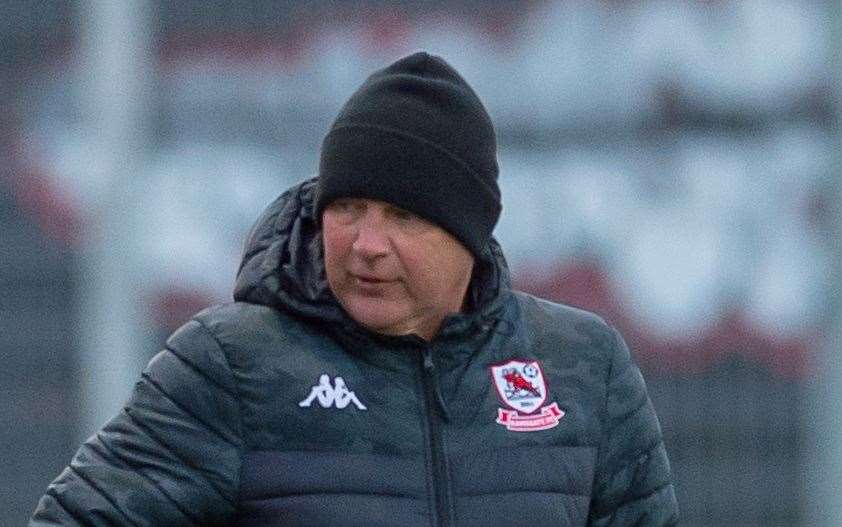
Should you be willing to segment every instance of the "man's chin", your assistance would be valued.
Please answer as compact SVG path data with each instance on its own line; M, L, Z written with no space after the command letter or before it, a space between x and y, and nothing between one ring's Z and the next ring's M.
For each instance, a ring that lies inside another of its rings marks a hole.
M366 298L357 298L345 306L346 311L357 323L369 330L378 333L390 335L398 335L410 333L412 331L402 331L400 322L404 319L397 313L390 313L390 309L389 302L382 299Z

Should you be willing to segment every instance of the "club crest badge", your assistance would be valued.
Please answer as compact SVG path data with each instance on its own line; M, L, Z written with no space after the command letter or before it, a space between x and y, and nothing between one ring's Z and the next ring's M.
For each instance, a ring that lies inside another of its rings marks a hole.
M531 361L520 359L515 359L502 363L489 366L489 370L500 400L509 409L499 408L496 422L511 431L522 432L546 430L557 426L560 420L566 414L555 402L545 406L548 394L547 384L539 361Z

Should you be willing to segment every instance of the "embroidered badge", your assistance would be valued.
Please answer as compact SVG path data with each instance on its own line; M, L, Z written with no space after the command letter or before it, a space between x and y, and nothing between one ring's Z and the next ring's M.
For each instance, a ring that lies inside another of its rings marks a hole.
M546 406L542 406L546 402L548 390L540 362L520 359L514 359L507 362L489 366L491 377L500 399L509 409L499 408L496 422L511 431L524 432L546 430L557 426L560 420L566 413L554 402Z
M328 408L335 405L336 408L343 409L352 403L360 410L368 409L362 404L353 391L348 389L342 377L336 376L332 386L328 374L322 374L317 385L312 387L309 396L298 404L301 407L310 407L314 400L317 400L320 405L324 408Z

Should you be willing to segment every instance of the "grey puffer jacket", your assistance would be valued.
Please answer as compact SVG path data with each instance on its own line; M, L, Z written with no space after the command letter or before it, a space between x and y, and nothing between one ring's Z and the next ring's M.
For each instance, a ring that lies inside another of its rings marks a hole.
M82 447L41 499L29 525L143 526L220 525L253 526L659 526L676 524L677 508L658 422L639 372L620 336L595 315L511 291L504 259L495 241L478 264L470 291L471 311L447 318L439 335L428 343L416 337L386 337L367 332L346 316L330 292L324 279L320 235L312 216L312 179L289 190L270 206L252 231L238 276L234 303L208 308L177 331L147 367L124 409Z

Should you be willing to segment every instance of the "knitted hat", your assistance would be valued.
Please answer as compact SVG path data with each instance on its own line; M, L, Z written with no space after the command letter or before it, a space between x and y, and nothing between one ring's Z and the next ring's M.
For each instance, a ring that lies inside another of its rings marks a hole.
M481 255L501 212L495 133L490 118L476 94L461 76L441 58L420 52L404 58L371 75L345 104L322 144L316 203L316 214L319 222L325 207L336 198L351 197L381 200L415 213L447 230L476 255Z

